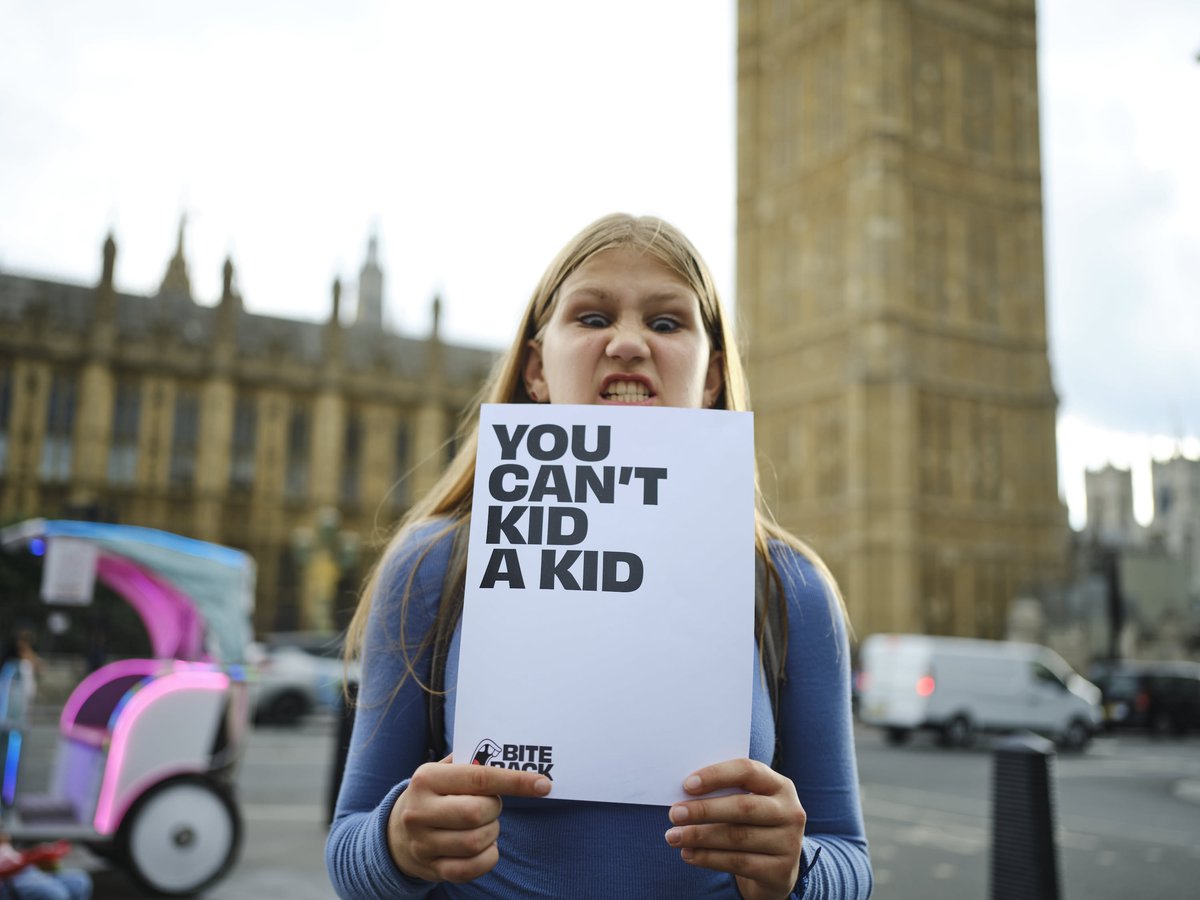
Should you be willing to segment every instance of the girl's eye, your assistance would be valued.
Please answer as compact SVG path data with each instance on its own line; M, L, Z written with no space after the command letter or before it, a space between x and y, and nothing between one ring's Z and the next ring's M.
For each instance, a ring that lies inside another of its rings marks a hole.
M657 333L670 333L676 331L680 328L680 324L674 319L666 316L653 319L649 324L651 329Z
M608 319L604 315L597 313L587 313L578 317L579 323L590 328L602 328L608 326Z

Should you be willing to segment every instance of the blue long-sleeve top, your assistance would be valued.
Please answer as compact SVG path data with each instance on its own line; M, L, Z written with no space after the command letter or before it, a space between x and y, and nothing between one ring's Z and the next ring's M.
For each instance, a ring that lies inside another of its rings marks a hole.
M403 589L414 575L402 640L413 649L433 624L452 543L440 521L415 529L380 577L366 631L357 714L335 816L326 847L327 868L341 898L580 898L739 898L734 876L686 864L663 837L671 824L664 806L506 798L501 816L500 859L492 871L466 884L434 883L408 877L397 868L387 847L386 832L390 810L429 750L427 695L412 678L404 679L406 663L400 648ZM802 555L775 541L770 551L784 583L788 615L787 675L780 688L778 770L793 781L807 816L801 868L815 863L794 894L808 900L849 900L870 895L872 880L860 804L851 724L849 651L845 624L819 572ZM749 756L769 764L774 752L776 725L764 679L755 677ZM459 639L456 631L446 658L446 746L451 747ZM428 684L429 652L415 657L417 675Z

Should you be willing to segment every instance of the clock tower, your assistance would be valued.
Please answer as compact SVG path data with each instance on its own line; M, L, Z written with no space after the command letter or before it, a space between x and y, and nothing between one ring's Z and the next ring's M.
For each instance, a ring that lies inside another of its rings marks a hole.
M1047 354L1035 0L740 0L738 59L738 306L747 346L764 493L782 523L815 546L841 583L857 634L897 631L1003 637L1009 602L1020 593L1061 574L1068 532L1057 483L1054 391Z

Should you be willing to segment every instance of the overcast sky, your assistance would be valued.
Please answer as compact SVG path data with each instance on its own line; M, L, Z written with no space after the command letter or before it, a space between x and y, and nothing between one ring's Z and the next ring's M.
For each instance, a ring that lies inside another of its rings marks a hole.
M123 291L153 293L161 280L183 211L193 293L202 304L217 301L223 258L233 255L240 290L250 311L315 320L328 315L331 280L340 275L350 298L370 233L378 232L388 318L404 333L426 333L432 294L444 296L443 333L451 340L490 346L504 344L541 270L569 235L612 209L663 215L683 228L705 254L727 299L734 299L735 3L731 0L607 0L601 5L544 0L425 2L58 0L50 4L0 0L5 50L0 56L0 268L87 283L98 278L102 238L112 228L118 241L117 282ZM1082 470L1109 462L1134 466L1140 518L1148 518L1147 459L1173 453L1177 434L1187 455L1200 456L1200 3L1190 0L1142 0L1136 4L1041 0L1039 24L1049 327L1054 378L1060 397L1060 470L1074 525L1082 524Z

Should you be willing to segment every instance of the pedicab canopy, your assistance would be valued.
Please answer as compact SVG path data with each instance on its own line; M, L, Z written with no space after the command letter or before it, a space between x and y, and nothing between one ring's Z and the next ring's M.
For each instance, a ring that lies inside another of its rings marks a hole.
M34 519L0 530L0 541L7 546L25 544L36 552L54 552L56 542L84 549L78 556L80 566L90 566L94 555L95 577L126 599L138 613L146 627L155 657L194 660L213 658L224 663L244 662L246 648L252 638L251 619L254 605L255 563L249 555L228 547L145 527L80 521Z

